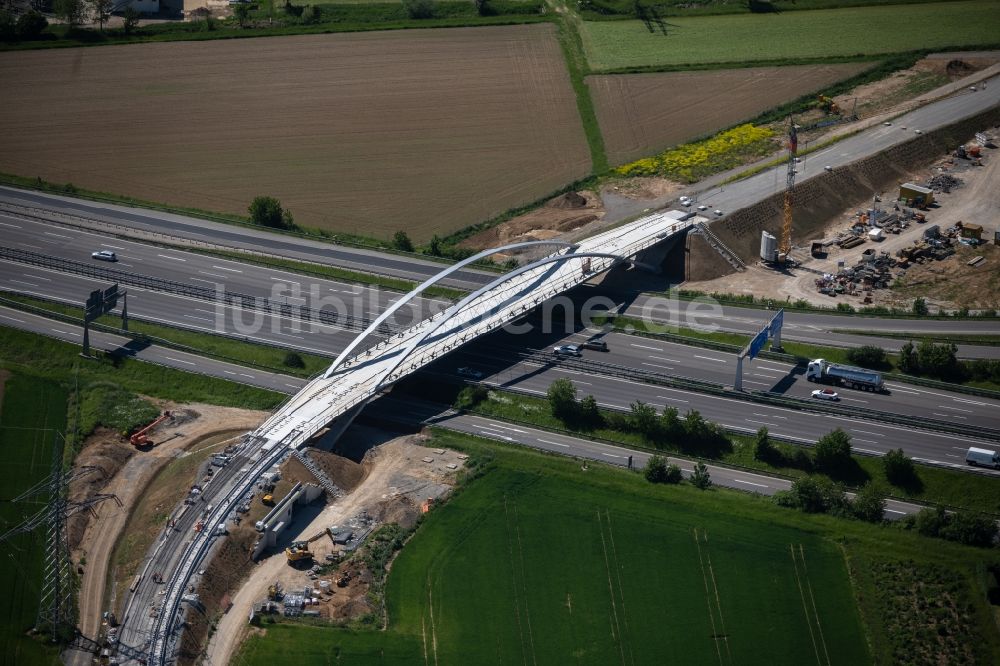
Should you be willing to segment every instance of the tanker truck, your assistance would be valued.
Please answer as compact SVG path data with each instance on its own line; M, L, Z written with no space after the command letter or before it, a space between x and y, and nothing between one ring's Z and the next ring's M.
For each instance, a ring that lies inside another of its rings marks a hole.
M817 359L809 362L806 375L807 379L811 382L819 382L873 392L885 392L882 375L878 372L861 368L836 364L828 362L823 359Z

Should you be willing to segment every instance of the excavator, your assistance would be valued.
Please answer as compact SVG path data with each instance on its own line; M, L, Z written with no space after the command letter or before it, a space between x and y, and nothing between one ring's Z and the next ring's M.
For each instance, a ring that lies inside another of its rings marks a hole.
M171 411L164 411L162 415L145 427L130 436L130 442L134 447L138 447L153 444L152 440L147 435L148 432L161 423L171 417Z
M301 562L306 562L312 560L312 554L309 549L309 545L308 541L298 541L292 543L291 546L285 549L285 553L289 564L294 566Z

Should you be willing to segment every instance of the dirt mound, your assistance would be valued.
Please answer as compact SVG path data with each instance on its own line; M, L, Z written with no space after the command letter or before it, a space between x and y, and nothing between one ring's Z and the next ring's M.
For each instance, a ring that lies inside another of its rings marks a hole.
M300 483L318 484L318 481L310 470L303 465L296 457L289 457L281 466L281 481L290 484L289 489L296 483Z
M100 426L94 434L87 438L74 463L74 468L93 467L99 468L69 483L69 496L72 501L83 500L101 492L112 478L119 472L137 451L116 432ZM67 522L67 536L71 550L80 546L91 516L89 512L83 512L70 517Z
M350 492L367 477L367 469L365 465L357 463L347 458L325 451L314 449L309 452L310 457L314 460L323 472L339 487L345 491Z
M953 79L963 78L976 71L976 68L969 64L961 60L951 60L946 65L945 70L948 76Z
M480 232L462 241L458 246L478 250L519 241L546 240L563 233L577 229L603 216L604 212L600 198L596 193L589 191L565 193L548 201L541 207L505 222Z
M420 508L409 497L402 496L382 502L374 509L373 516L379 524L397 523L405 529L410 529L415 525L421 514Z

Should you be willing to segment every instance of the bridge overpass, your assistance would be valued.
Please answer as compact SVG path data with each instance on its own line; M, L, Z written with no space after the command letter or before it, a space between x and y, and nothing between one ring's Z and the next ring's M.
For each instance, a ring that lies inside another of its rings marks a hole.
M387 310L347 347L323 375L315 378L285 403L266 422L244 439L237 456L242 469L235 464L207 492L206 502L213 508L203 522L210 527L225 522L236 506L252 493L260 476L327 426L343 430L367 402L398 380L478 336L509 323L552 298L622 263L640 264L636 255L684 233L697 222L691 213L669 211L651 215L574 244L551 241L519 243L483 252L448 268L424 282ZM137 584L127 603L119 634L122 644L146 650L149 664L165 664L173 661L183 623L181 603L193 574L202 568L215 543L219 542L213 529L207 529L186 540L165 534L151 557L161 559L164 585ZM363 351L357 351L394 311L429 287L480 258L499 252L543 245L555 246L561 249L495 279L439 313Z

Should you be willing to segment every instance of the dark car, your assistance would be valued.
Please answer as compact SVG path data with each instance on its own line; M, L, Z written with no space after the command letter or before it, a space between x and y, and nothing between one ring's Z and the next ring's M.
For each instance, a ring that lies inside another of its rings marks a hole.
M581 347L587 349L605 352L609 351L607 343L603 340L589 340L582 343Z

